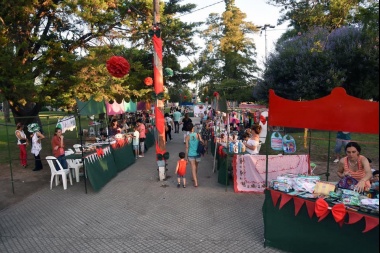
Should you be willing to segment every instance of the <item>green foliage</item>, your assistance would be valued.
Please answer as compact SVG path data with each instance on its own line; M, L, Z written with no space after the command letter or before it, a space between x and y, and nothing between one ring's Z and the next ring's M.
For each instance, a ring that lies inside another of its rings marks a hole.
M206 22L207 27L202 33L202 37L205 42L205 49L201 52L197 62L197 67L198 71L196 75L197 80L201 83L201 91L207 86L207 93L200 94L203 100L208 96L212 96L213 91L217 91L221 94L225 94L225 98L230 100L245 101L252 100L251 92L247 92L247 87L249 91L256 81L255 74L258 70L255 58L256 54L254 41L248 36L258 30L253 23L245 21L246 15L237 8L233 0L226 0L226 11L220 16L214 13L210 14Z
M379 80L378 76L379 62L378 49L375 39L370 36L361 29L352 27L343 27L335 30L331 33L326 29L318 28L305 33L301 36L297 36L278 44L276 48L276 52L269 57L263 79L254 90L254 96L256 100L268 100L268 89L274 89L279 96L289 99L296 100L300 99L307 100L315 99L328 95L334 87L342 86L346 89L348 94L357 97L365 99L373 99L378 100L378 90Z

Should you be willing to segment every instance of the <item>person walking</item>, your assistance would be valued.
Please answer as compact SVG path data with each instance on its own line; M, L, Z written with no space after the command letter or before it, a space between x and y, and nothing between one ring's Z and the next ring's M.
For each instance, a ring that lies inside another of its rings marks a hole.
M186 145L186 150L185 155L186 153L186 157L185 159L189 161L191 166L193 180L194 182L194 187L198 187L198 177L197 179L198 166L201 161L201 155L197 152L198 146L199 141L203 141L200 135L194 131L194 126L192 123L188 123L188 128L190 132L186 137L185 141Z
M33 123L28 125L28 132L32 133L31 135L32 145L31 152L34 156L35 160L35 166L33 170L34 171L38 171L42 169L43 169L42 161L41 160L40 156L40 152L42 149L41 141L46 137L40 132L40 128L38 124L37 123Z
M16 126L15 134L17 138L17 144L19 148L20 152L19 156L20 158L21 165L25 168L27 167L27 153L26 148L28 144L28 140L24 131L23 132L24 124L20 122L18 122Z
M185 160L186 155L184 152L180 152L179 154L179 158L180 158L177 163L175 174L177 174L177 188L180 188L181 179L182 177L183 184L183 188L186 188L186 177L185 179L186 172L187 160Z
M182 115L179 109L177 108L175 112L173 114L174 126L175 132L173 133L179 133L179 123Z
M172 119L167 112L166 114L165 112L165 138L167 143L168 139L169 136L169 140L172 140L171 132L174 127L174 123Z
M334 163L338 163L340 160L340 154L343 147L344 150L346 146L351 140L351 136L349 132L345 132L339 131L338 130L336 138L336 142L335 149L334 149L336 156L336 160L335 158Z
M204 142L204 144L206 148L206 152L208 153L208 141L210 140L211 136L211 126L212 122L210 118L208 116L207 119L203 122L201 132L201 136Z
M182 124L183 124L182 128L182 131L186 132L184 134L184 143L186 142L186 138L190 132L190 126L189 128L190 124L189 126L190 123L192 126L192 121L189 116L188 113L185 113L185 115L183 119L182 120Z

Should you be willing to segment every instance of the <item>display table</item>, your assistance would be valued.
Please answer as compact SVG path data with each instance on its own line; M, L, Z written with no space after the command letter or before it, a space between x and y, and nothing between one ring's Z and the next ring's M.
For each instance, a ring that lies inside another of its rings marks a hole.
M117 175L118 172L122 171L131 165L135 162L135 157L133 153L132 144L128 144L118 148L113 148L108 145L103 145L101 149L104 150L100 156L96 151L88 152L83 153L84 160L84 166L86 170L86 174L91 184L94 191L98 191L104 186L113 178ZM82 154L78 153L67 155L65 159L82 159Z
M120 172L124 170L130 166L135 163L135 156L133 151L133 147L132 143L131 143L119 148L111 148L111 150L114 160L117 171L118 172Z
M152 129L150 132L149 130L147 134L146 132L145 146L146 150L147 150L152 147L155 143L154 133Z
M345 222L342 227L335 221L331 212L322 220L318 223L318 219L314 213L314 205L315 201L294 196L268 189L265 192L265 200L263 206L264 230L264 246L268 246L291 252L297 252L302 253L306 252L325 253L330 252L334 253L341 252L364 252L368 253L375 252L379 253L379 217L374 216L352 211L347 211Z

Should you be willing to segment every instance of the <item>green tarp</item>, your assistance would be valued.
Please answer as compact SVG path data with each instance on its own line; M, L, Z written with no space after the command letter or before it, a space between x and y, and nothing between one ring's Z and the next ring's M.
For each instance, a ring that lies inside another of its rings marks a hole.
M83 116L88 116L100 114L102 113L106 113L106 109L105 105L104 100L103 100L99 102L95 101L91 96L90 100L83 102L78 99L76 99L78 109L78 113Z
M274 207L271 195L270 190L265 190L265 201L263 206L264 232L265 246L269 246L290 252L299 253L303 253L307 252L314 253L321 253L354 252L379 253L379 226L365 233L361 232L364 230L366 221L363 217L359 222L349 225L345 223L342 227L335 221L331 212L323 220L319 222L315 214L310 218L307 211L306 204L303 205L296 217L295 212L295 207L292 199L279 210L280 199Z
M115 149L111 148L112 156L113 154L115 164L118 172L125 170L126 168L135 163L135 156L134 156L132 143L129 144L124 146L120 148Z

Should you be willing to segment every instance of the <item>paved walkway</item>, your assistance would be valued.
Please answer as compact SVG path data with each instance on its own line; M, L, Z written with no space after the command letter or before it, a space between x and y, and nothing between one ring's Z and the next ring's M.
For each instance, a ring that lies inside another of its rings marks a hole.
M34 194L17 204L0 211L0 252L23 252L27 253L42 252L73 252L88 253L99 252L105 253L124 252L200 252L204 253L235 252L281 252L274 249L263 247L263 222L261 208L265 197L260 194L235 194L231 185L227 187L217 183L217 173L212 173L212 155L206 155L200 165L199 174L199 188L191 186L190 168L187 172L188 188L176 188L175 165L179 152L184 151L183 134L173 134L173 140L167 144L167 149L170 153L168 180L159 182L153 147L133 165L119 174L98 192L93 192L90 186L86 195L82 177L80 183L75 182L64 191L62 185L49 189L49 182L45 182L46 188Z

